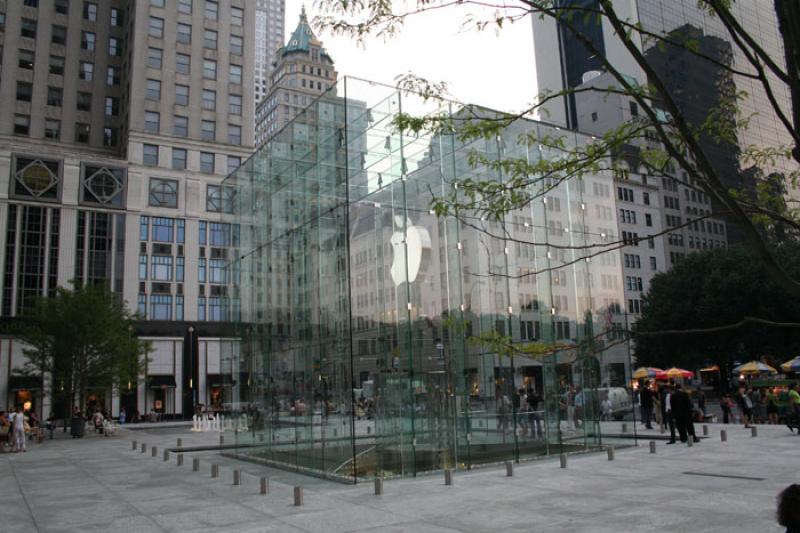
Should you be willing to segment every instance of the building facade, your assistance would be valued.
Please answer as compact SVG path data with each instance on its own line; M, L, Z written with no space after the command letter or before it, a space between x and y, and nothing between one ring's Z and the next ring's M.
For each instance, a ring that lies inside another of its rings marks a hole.
M256 0L255 45L255 98L256 106L267 95L277 50L283 46L285 22L285 0Z
M286 45L277 50L273 56L274 67L269 76L268 92L265 98L258 103L256 114L256 144L261 146L299 113L321 95L336 85L337 75L333 61L315 35L310 26L303 8L297 26Z
M0 247L2 253L2 320L18 319L35 297L52 295L56 286L70 286L70 280L105 283L142 317L137 333L153 342L154 350L140 381L121 393L98 391L94 400L117 414L123 406L129 415L154 411L166 416L190 415L196 403L213 404L219 379L221 326L235 314L237 296L228 291L224 264L239 235L236 227L222 220L232 208L232 193L221 181L250 155L253 149L255 6L243 0L129 0L91 1L43 0L36 2L2 2L2 58L0 120ZM0 350L0 401L7 406L28 398L46 418L53 398L27 383L23 389L13 371L24 363L21 344L13 338L3 338Z

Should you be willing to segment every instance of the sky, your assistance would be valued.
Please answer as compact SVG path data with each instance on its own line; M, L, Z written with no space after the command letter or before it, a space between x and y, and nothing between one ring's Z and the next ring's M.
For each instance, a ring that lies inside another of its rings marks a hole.
M450 94L459 102L479 104L504 111L516 111L529 106L536 94L532 29L529 17L497 32L494 28L481 31L461 28L466 15L491 16L493 11L480 12L474 7L459 6L425 14L408 20L401 32L389 40L371 37L361 47L349 37L332 35L328 32L315 31L334 61L340 76L348 75L395 86L397 76L411 72L433 82L447 82ZM286 0L286 39L296 27L303 2L299 0ZM313 0L304 2L310 21L319 13L313 6Z

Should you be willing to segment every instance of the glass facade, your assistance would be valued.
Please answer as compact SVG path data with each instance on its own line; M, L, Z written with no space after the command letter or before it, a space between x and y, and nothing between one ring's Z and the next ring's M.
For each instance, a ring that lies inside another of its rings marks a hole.
M614 181L610 172L564 181L532 175L530 204L496 222L472 213L438 218L431 209L431 199L453 192L453 179L508 179L491 161L518 157L530 162L562 156L562 150L592 139L529 120L518 120L492 139L463 143L454 135L407 135L392 125L399 112L439 112L458 118L467 112L380 85L346 77L297 116L225 182L236 189L234 222L241 228L234 259L228 262L230 291L241 303L238 342L227 345L224 356L225 402L239 412L236 457L350 482L377 476L411 476L446 468L469 469L482 464L593 450L609 443L633 443L629 355L614 326L623 301L616 223L596 216L595 204L615 209L613 196L597 194ZM564 137L563 149L517 143L521 135ZM474 341L492 332L509 348ZM539 349L537 355L523 355L532 342ZM486 157L485 164L470 164L476 154Z

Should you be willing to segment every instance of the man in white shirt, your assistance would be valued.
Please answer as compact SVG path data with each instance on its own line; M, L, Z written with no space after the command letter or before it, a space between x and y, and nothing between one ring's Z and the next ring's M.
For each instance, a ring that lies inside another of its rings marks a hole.
M12 443L12 452L26 452L26 442L24 422L24 415L21 407L18 406L11 419Z
M674 444L676 441L675 425L674 418L672 410L671 402L671 398L673 390L673 386L671 382L667 387L667 391L665 399L665 403L666 421L668 425L670 432L670 439L666 444Z

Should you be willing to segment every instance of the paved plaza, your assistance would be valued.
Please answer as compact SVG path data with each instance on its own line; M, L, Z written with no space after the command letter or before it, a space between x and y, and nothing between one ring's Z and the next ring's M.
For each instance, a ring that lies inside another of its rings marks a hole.
M559 468L558 457L517 465L511 479L500 465L456 474L453 486L445 486L442 475L387 481L384 496L374 496L372 482L349 486L225 458L212 451L185 454L184 466L177 466L175 453L165 462L161 451L182 437L184 446L219 443L218 434L191 434L187 427L122 430L114 437L60 438L40 444L30 444L28 453L0 455L3 474L0 486L0 532L111 531L142 532L189 531L254 532L492 532L499 531L620 532L674 531L679 532L781 532L774 519L775 495L790 483L800 482L800 438L783 427L760 426L756 439L742 427L710 425L710 437L695 446L657 444L657 454L651 455L646 440L638 447L617 451L615 462L608 461L605 453L570 457L567 470ZM304 486L305 503L301 508L293 506L293 486ZM270 494L259 495L260 476L270 477ZM243 485L232 486L233 468L243 469ZM148 446L146 453L130 450L133 439ZM210 474L212 462L221 464L220 478L214 480ZM201 458L200 472L192 472L192 458ZM720 442L719 430L728 430L728 442ZM152 457L151 446L157 446L157 457Z

